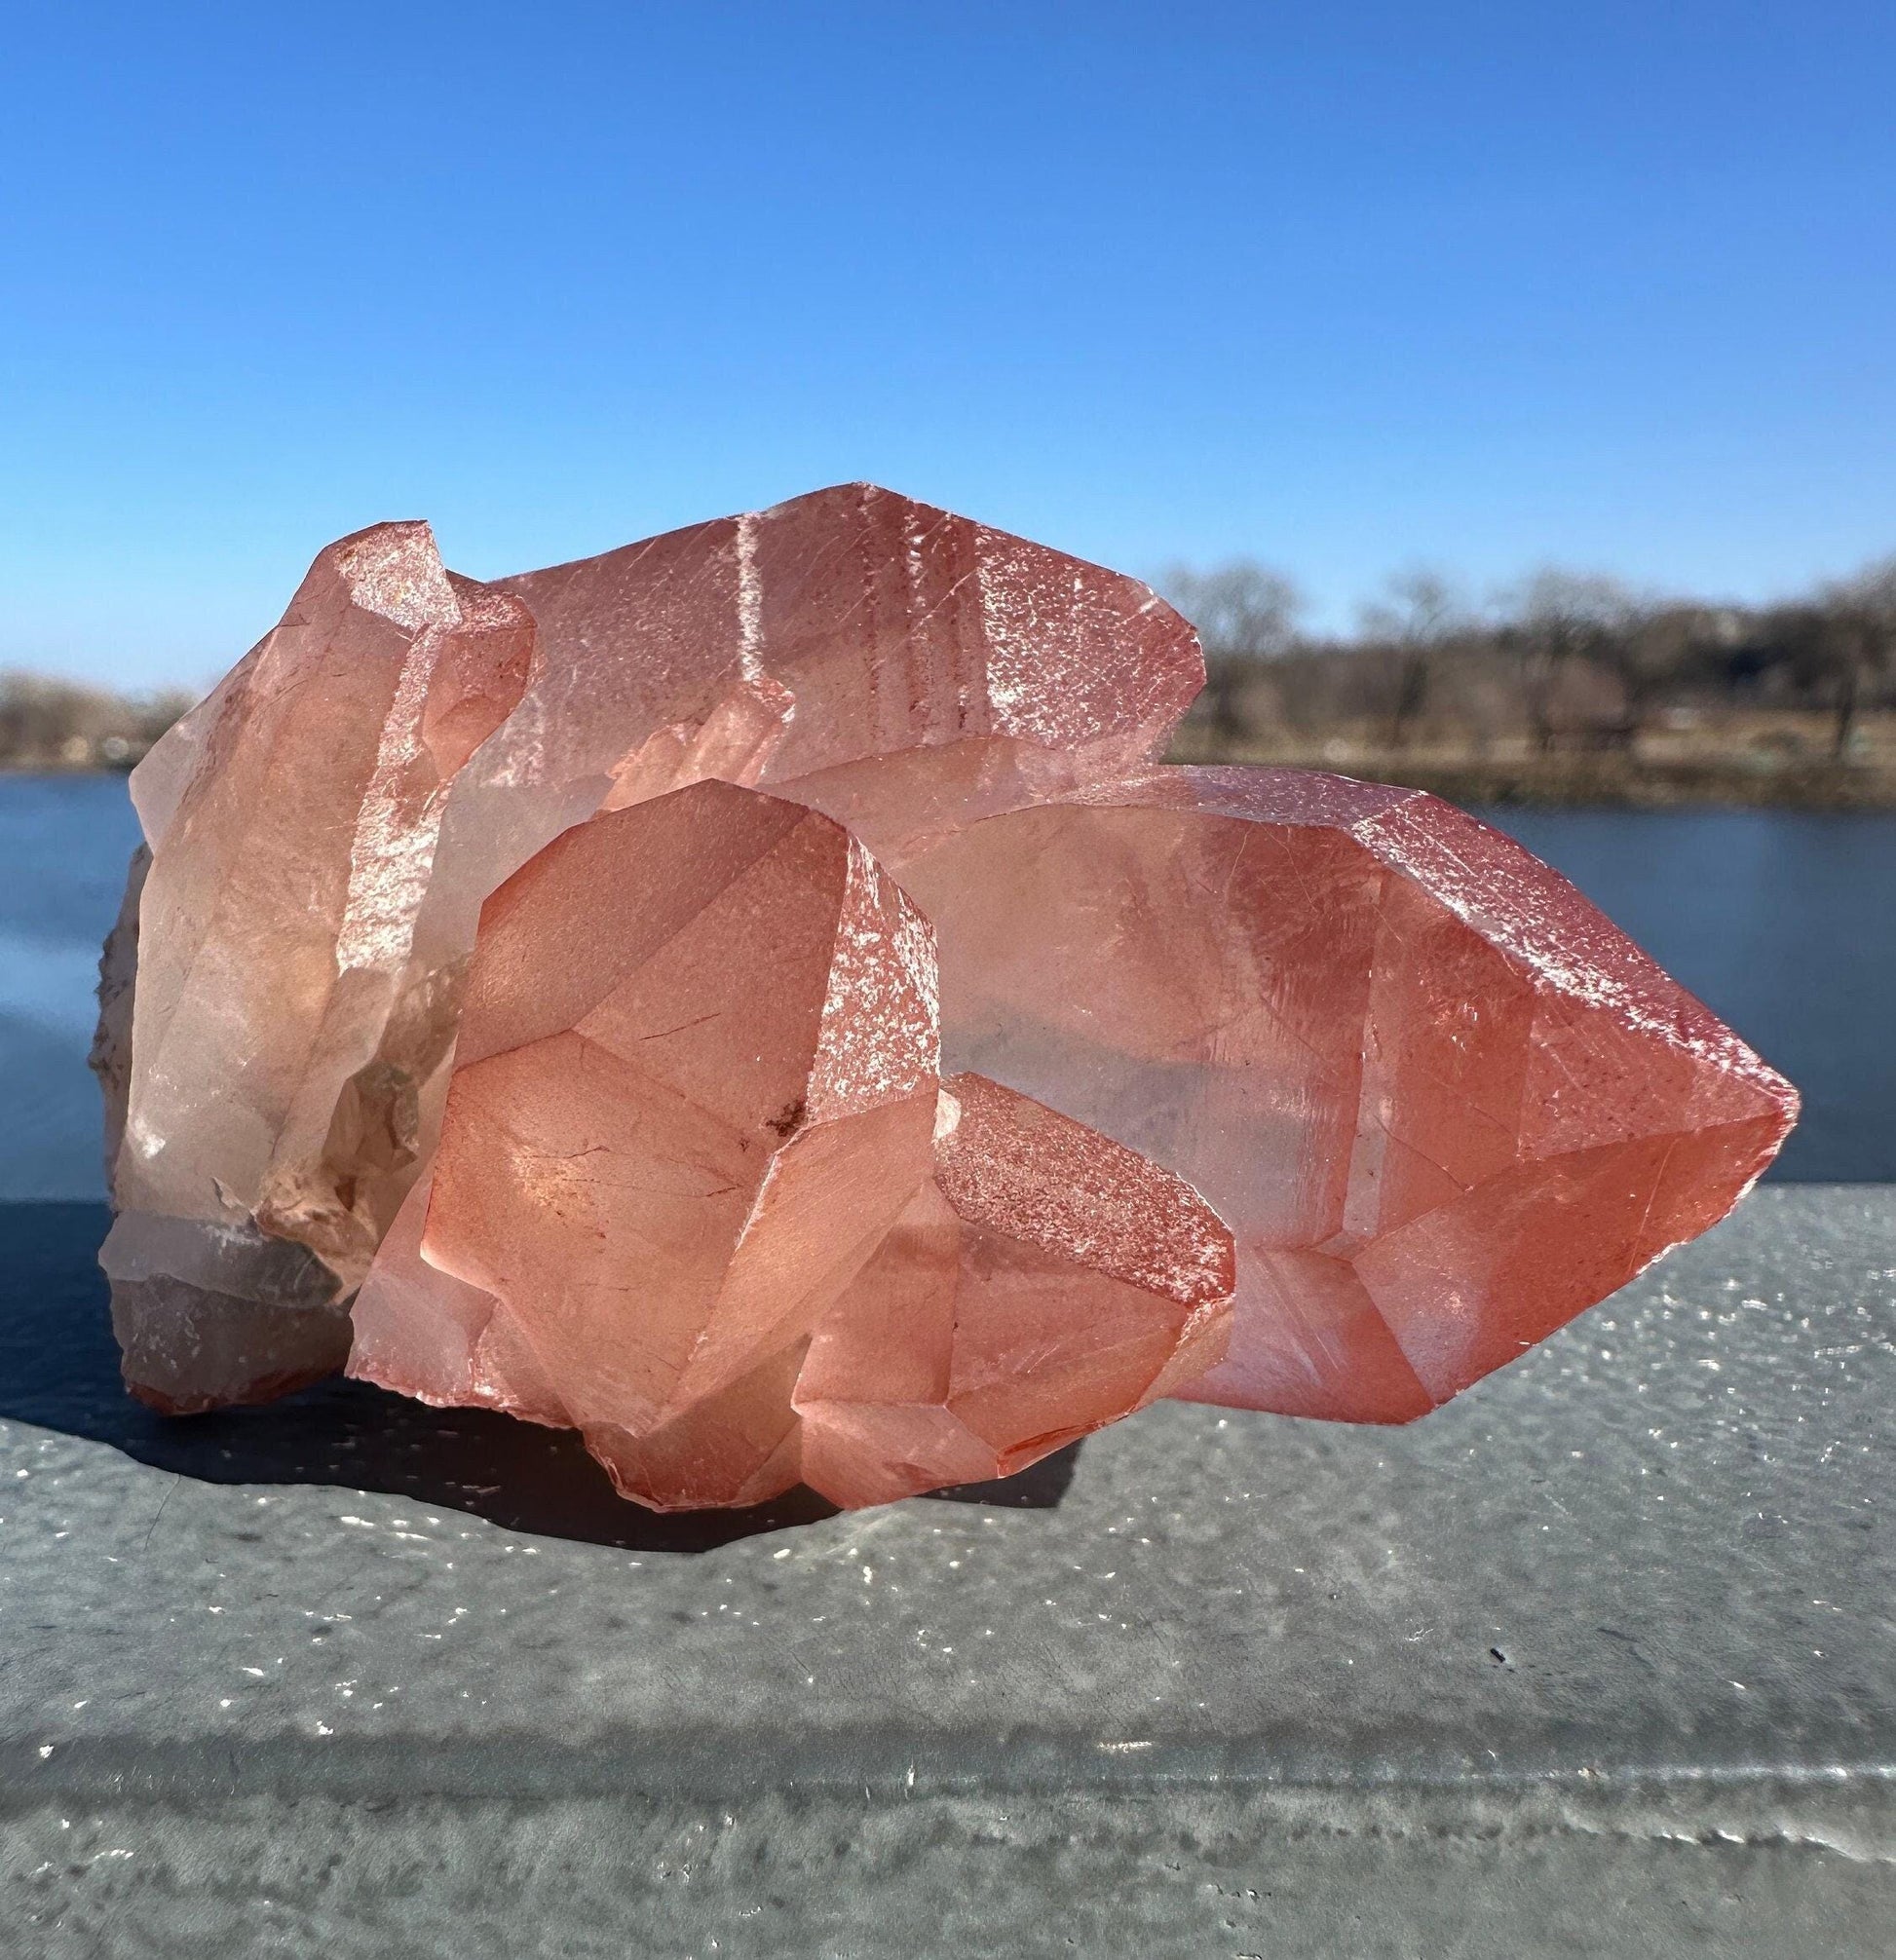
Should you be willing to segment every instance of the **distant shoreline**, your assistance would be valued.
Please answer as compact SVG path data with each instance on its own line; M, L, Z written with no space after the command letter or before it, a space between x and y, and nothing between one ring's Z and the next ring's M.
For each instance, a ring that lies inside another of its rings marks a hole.
M1422 789L1459 804L1558 808L1597 808L1660 810L1682 809L1771 809L1838 812L1896 812L1896 770L1829 760L1794 759L1765 763L1747 755L1650 761L1618 753L1570 754L1506 759L1360 751L1344 754L1287 754L1258 745L1200 739L1176 744L1167 761L1324 770L1358 778Z
M85 764L71 765L35 761L31 762L0 762L0 777L80 778L85 777L107 777L128 778L133 770L131 766Z
M1763 767L1746 759L1641 762L1618 755L1563 755L1526 759L1493 760L1368 753L1344 756L1289 756L1244 744L1221 744L1200 739L1173 750L1166 762L1310 769L1425 790L1457 804L1557 809L1682 810L1688 809L1770 809L1823 812L1896 812L1896 773L1887 769L1801 760ZM127 777L128 768L0 763L0 778Z

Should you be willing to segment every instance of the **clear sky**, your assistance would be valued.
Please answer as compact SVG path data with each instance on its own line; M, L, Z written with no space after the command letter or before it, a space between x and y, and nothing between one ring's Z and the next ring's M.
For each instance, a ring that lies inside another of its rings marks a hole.
M1391 567L1431 560L1485 585L1550 558L1673 587L1762 596L1896 547L1896 10L1887 0L1608 0L1556 4L799 4L801 0L115 5L15 0L0 42L0 659L133 685L209 678L274 621L318 546L382 516L429 516L452 564L491 576L861 475L1136 571L1249 551L1294 573L1336 621Z

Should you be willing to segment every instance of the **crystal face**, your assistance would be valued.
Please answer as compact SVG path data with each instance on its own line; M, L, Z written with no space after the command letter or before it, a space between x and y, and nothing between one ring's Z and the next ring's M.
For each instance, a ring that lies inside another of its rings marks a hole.
M847 1505L1004 1474L1161 1395L1345 1420L1407 1420L1511 1358L1731 1207L1795 1120L1796 1093L1547 868L1477 821L1424 795L1299 772L1165 768L1155 760L1204 676L1191 628L1137 582L868 485L849 485L487 585L446 571L425 524L382 524L322 551L281 623L133 773L145 840L101 967L100 1074L117 1221L102 1252L132 1391L174 1413L268 1397L341 1368L412 1395L578 1428L625 1494L660 1508L758 1502L799 1481Z

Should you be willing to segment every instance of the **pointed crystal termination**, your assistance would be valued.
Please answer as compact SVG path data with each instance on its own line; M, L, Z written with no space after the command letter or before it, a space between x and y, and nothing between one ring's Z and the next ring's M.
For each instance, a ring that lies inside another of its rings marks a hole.
M948 1065L980 1070L1117 1138L1188 1178L1235 1232L1239 1285L1230 1352L1185 1398L1354 1421L1400 1421L1422 1413L1507 1361L1724 1215L1766 1166L1796 1118L1796 1092L1554 873L1487 826L1427 795L1287 770L1171 769L1060 804L988 818L907 864L902 880L937 928Z
M931 936L919 915L846 830L809 809L709 779L569 829L504 886L483 910L430 1195L413 1198L357 1300L353 1373L432 1401L483 1403L578 1428L624 1492L659 1509L754 1502L789 1487L800 1475L791 1387L815 1325L929 1176L939 1059Z
M881 1503L947 1485L1000 1478L1194 1379L1225 1354L1234 1272L1232 1235L1186 1182L1067 1117L976 1074L960 1074L943 1085L932 1177L818 1326L795 1385L803 1481L844 1507Z
M110 1101L124 1084L123 1135L112 1171L118 1220L100 1257L113 1281L114 1317L133 1392L174 1413L265 1396L333 1371L345 1356L349 1323L340 1299L361 1276L416 1168L421 1112L453 1037L452 987L411 984L411 933L430 876L447 782L518 701L533 664L532 623L520 602L444 572L426 524L385 524L322 552L280 625L134 771L132 787L152 856L140 890L127 898L135 919L136 989L129 1000L116 959L103 976L98 1068Z

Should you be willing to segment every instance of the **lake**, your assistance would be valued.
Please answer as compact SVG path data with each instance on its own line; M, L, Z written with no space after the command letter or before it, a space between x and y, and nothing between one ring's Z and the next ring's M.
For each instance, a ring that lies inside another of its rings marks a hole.
M1809 1181L1896 1181L1896 814L1843 815L1754 810L1509 810L1482 812L1562 871L1804 1091L1805 1115L1773 1175ZM120 776L0 776L0 1200L100 1196L96 1094L86 1067L98 943L115 914L137 827Z

